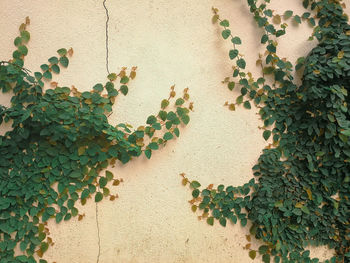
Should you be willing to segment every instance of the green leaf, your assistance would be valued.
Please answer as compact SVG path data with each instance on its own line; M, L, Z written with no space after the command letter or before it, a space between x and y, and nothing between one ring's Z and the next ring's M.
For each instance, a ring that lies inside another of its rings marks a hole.
M231 41L234 45L235 44L240 45L242 43L240 38L236 36L232 38Z
M226 39L231 35L231 31L228 29L226 29L222 31L222 36L225 40Z
M104 88L102 84L99 83L93 86L93 90L94 90L98 92L102 92Z
M169 140L173 139L173 134L169 132L166 132L163 137L164 140Z
M235 82L229 82L228 85L228 89L232 91L233 90L235 86Z
M159 145L155 142L153 142L149 144L148 147L152 150L158 150L159 149Z
M247 225L247 220L248 219L244 218L242 219L241 220L241 224L243 227Z
M89 189L85 189L82 191L81 198L82 199L84 199L88 197L90 193Z
M27 257L28 256L22 255L21 256L17 256L16 259L17 260L21 262L28 262Z
M270 255L268 254L264 254L262 257L263 262L266 263L270 263Z
M220 24L220 25L225 27L229 27L229 21L225 19L226 20L221 21Z
M120 83L125 84L129 82L129 77L125 76L123 76L120 81Z
M293 11L291 10L287 10L286 12L285 10L284 17L286 19L287 19L293 16Z
M64 57L60 57L59 62L63 67L68 67L69 63L69 61L67 57L63 56Z
M294 21L299 24L301 24L301 20L300 16L296 15L294 17Z
M63 218L63 214L61 213L57 213L55 217L56 223L57 223L61 222Z
M264 67L263 69L263 73L267 75L272 74L274 72L275 68L273 67Z
M43 70L41 71L45 71L49 70L49 66L47 64L43 64L39 67Z
M260 246L258 250L261 255L266 254L268 250L268 246L265 245L261 245L263 246Z
M219 219L219 223L224 227L226 227L227 220L225 219L227 218L222 217Z
M43 253L47 251L48 247L48 243L44 242L42 242L40 246L41 252Z
M316 24L315 19L311 17L311 18L308 19L309 24L314 27Z
M310 213L309 209L305 206L303 206L301 207L301 211L302 211L306 214L310 214Z
M72 172L71 172L69 176L73 178L78 178L82 176L80 175L82 175L80 171L74 171Z
M65 56L67 54L67 50L64 48L60 48L62 49L57 50L57 53L61 56Z
M106 173L106 179L109 181L111 181L114 177L113 173L107 170L106 169L105 175Z
M167 119L167 112L165 111L160 111L158 115L159 115L160 119L164 121Z
M54 73L59 74L60 73L60 69L58 65L56 64L55 64L51 66L51 68Z
M150 149L146 149L145 152L145 156L149 159L150 159L152 154L152 150Z
M350 136L350 129L342 131L341 132L342 134L346 136Z
M146 123L151 125L157 122L157 119L154 115L150 115L152 116L149 116L146 122Z
M102 188L106 186L108 181L107 180L105 177L100 177L99 181L99 185L101 189Z
M64 218L64 221L66 221L70 220L72 216L71 213L67 213Z
M214 218L212 217L208 217L207 219L207 223L212 226L213 226L214 222Z
M43 73L43 77L46 79L51 80L52 79L52 75L50 71L46 71Z
M250 109L251 109L251 105L249 101L245 101L243 105L245 107L243 108Z
M48 61L52 64L57 64L59 61L57 57L54 56L48 59Z
M26 46L22 45L18 47L19 52L23 55L24 55L24 56L28 54L28 50Z
M245 60L241 58L242 59L238 59L236 63L239 68L244 69L245 69L246 65L246 64Z
M42 78L42 74L39 72L35 72L34 75L37 80L40 80Z
M95 201L96 203L101 201L103 198L103 194L101 192L97 192L95 196Z
M271 134L271 131L269 130L265 130L263 133L263 137L266 141L270 138Z
M115 73L111 73L106 77L111 81L113 81L117 79L117 75Z
M74 207L71 209L71 213L73 217L77 216L78 214L78 209Z
M14 41L14 45L18 47L18 46L22 44L22 38L20 37L16 37Z
M199 196L200 192L198 189L194 189L192 192L192 194L193 198L197 198Z
M190 117L187 115L183 115L182 117L181 115L181 119L186 126L189 122L190 120Z
M231 60L232 60L238 56L239 52L237 49L234 49L229 51L229 56Z
M128 86L124 85L123 84L120 88L120 90L123 95L127 95L128 91Z
M169 105L169 100L165 99L163 100L162 100L161 104L161 108L164 109Z
M274 53L276 53L276 48L272 43L268 45L267 48L268 51Z
M261 43L264 44L268 41L268 35L264 34L261 39Z
M192 181L190 184L190 186L194 189L196 189L200 187L202 185L197 181Z
M22 31L21 33L21 37L23 42L26 43L30 40L30 33L27 31Z
M236 102L237 104L241 104L243 101L243 96L241 95L237 97Z
M180 98L178 98L175 103L175 105L179 106L183 104L184 104L185 100L184 102L184 99Z
M154 123L152 126L152 128L154 128L156 130L161 130L161 124L157 122L158 123Z

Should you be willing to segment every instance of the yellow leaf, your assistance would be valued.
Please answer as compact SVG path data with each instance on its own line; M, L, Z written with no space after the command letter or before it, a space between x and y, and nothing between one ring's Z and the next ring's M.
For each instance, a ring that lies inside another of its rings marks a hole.
M295 207L298 208L299 208L303 207L303 203L301 202L297 202L299 203L296 203Z
M273 16L273 21L272 19L273 23L278 24L282 23L281 22L281 18L280 15L277 15Z
M138 138L136 141L136 145L141 147L144 146L143 139L144 138Z
M82 146L78 148L78 155L80 156L84 154L85 152L85 146Z
M90 99L85 99L84 102L89 105L92 104L92 100Z
M212 23L214 24L218 21L219 17L219 15L215 14L212 18Z
M136 72L135 71L131 71L130 76L131 79L134 79L136 76Z
M192 205L191 209L194 213L195 211L196 213L197 207L196 205Z
M25 31L26 27L26 24L22 23L19 28L19 30L20 32Z
M234 111L235 111L235 105L233 103L229 105L229 110Z
M123 69L124 70L120 71L119 75L121 78L125 76L126 74L125 70Z
M313 73L317 75L321 73L320 72L319 70L314 70Z
M249 253L249 257L254 260L256 256L256 251L255 250L251 250Z
M342 59L344 56L344 51L343 50L337 53L339 54L337 55L338 59Z
M310 189L308 187L306 190L309 200L310 200L314 199L312 197L312 193Z

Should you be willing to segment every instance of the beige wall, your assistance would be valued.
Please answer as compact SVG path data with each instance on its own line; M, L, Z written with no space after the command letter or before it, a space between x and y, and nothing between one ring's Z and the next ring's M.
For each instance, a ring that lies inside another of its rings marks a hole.
M259 50L263 51L259 44L261 32L257 29L244 0L142 0L106 0L110 16L109 29L110 70L119 72L122 66L138 66L137 77L132 83L127 97L120 97L110 118L111 123L128 122L136 126L143 124L147 116L158 112L161 100L168 95L169 87L174 84L179 92L188 86L195 107L190 124L181 131L181 136L153 155L151 161L143 157L124 165L112 168L116 175L124 179L124 183L113 190L118 192L120 198L113 202L105 200L98 204L98 215L101 251L99 263L123 262L252 262L243 248L248 228L229 224L225 229L216 223L213 227L199 221L187 202L191 197L190 191L181 185L180 172L185 172L189 178L199 180L204 186L210 183L240 185L252 178L251 168L266 145L258 128L261 124L255 110L238 109L232 113L222 105L236 96L220 82L231 73L231 64L228 58L230 43L221 38L218 25L211 25L211 6L217 7L222 17L228 18L231 24L231 30L242 38L243 44L240 48L246 59L248 68L257 73L255 62ZM57 79L60 85L74 85L80 90L88 90L96 83L105 81L106 72L105 57L105 27L106 15L101 0L54 0L48 1L0 0L0 60L10 59L13 49L13 43L18 27L27 15L31 20L30 30L31 38L26 65L33 72L61 47L73 47L74 53L68 69L62 71ZM91 199L79 212L87 214L83 221L78 222L76 218L58 225L50 221L51 236L56 244L44 255L50 262L66 263L73 262L97 262L98 244L95 205ZM305 55L315 43L305 41L312 32L306 24L298 27L288 27L289 34L280 41L280 54L289 58L293 62L300 56ZM304 12L299 1L273 0L272 6L281 13L290 8L300 14ZM0 103L8 103L8 97L1 95ZM321 255L324 249L316 254Z

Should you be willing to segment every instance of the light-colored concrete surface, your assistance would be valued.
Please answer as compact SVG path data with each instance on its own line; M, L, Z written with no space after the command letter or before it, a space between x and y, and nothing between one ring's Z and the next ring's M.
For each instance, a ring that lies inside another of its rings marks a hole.
M204 186L211 183L241 185L253 177L251 169L266 144L258 127L261 123L255 109L249 111L239 107L235 112L230 112L223 105L225 101L233 100L238 93L232 93L220 82L233 71L228 56L230 42L222 40L218 25L211 25L212 6L218 7L221 17L230 20L232 33L242 38L243 45L239 47L247 62L247 68L257 76L259 71L255 64L258 53L264 50L259 44L261 31L256 27L244 0L180 0L176 1L162 0L107 0L106 5L109 11L109 66L111 71L119 72L122 66L138 66L137 77L131 84L128 96L118 98L110 123L128 122L136 126L143 124L147 116L158 112L161 100L168 95L169 87L175 83L178 93L188 86L196 109L191 115L191 123L182 130L180 138L171 142L163 149L154 153L150 161L143 157L124 165L118 165L111 169L119 177L124 179L124 183L111 191L117 191L120 198L113 202L106 200L98 204L98 211L100 234L100 263L154 262L252 262L243 246L247 243L245 236L249 229L229 224L225 229L217 224L212 227L198 220L187 201L192 197L190 191L182 186L178 173L185 172L189 178L199 180ZM106 15L101 0L53 0L49 1L9 0L0 0L0 60L10 59L13 49L13 40L17 34L17 29L27 15L31 18L29 52L25 66L34 72L61 47L73 47L74 53L68 69L62 71L56 79L61 86L75 85L79 90L89 90L94 84L105 81L106 71L105 29ZM81 222L75 219L57 225L53 222L49 223L52 238L56 244L44 255L49 262L66 263L82 263L97 262L98 248L95 205L91 199L79 212L87 214ZM300 56L306 55L314 43L306 41L311 32L309 27L305 24L298 27L290 26L287 35L279 42L280 54L287 57L293 62ZM299 1L273 0L271 6L280 13L290 8L300 15L304 12ZM8 97L1 95L0 103L8 103ZM327 252L324 248L317 256Z

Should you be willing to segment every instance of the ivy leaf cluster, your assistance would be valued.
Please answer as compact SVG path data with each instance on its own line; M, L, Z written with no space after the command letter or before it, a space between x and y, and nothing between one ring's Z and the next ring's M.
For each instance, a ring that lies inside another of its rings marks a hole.
M53 243L46 223L50 220L54 220L58 223L76 217L80 220L84 217L75 206L79 202L84 205L89 198L99 203L104 197L114 200L119 196L110 192L109 185L118 186L123 179L115 178L109 167L119 161L124 164L143 154L149 159L153 152L180 135L179 126L189 124L189 113L193 106L189 99L188 89L184 90L183 95L176 99L176 92L172 86L169 97L162 101L159 113L148 117L145 125L134 129L131 125L122 123L114 127L107 121L116 99L121 94L126 95L129 89L128 84L136 75L136 67L132 68L129 74L124 67L119 74L112 73L107 76L107 82L94 85L91 91L80 92L74 87L62 87L52 80L64 68L68 67L73 50L62 48L45 63L40 66L41 71L32 73L24 67L24 58L28 52L27 44L30 38L27 28L30 22L28 17L20 27L20 35L13 41L16 47L11 60L0 62L0 92L12 94L10 107L0 106L0 124L11 122L12 129L0 137L0 263L36 262L35 256L41 257ZM17 246L21 253L14 253ZM39 263L46 263L45 259L40 259ZM50 88L45 86L50 81Z
M244 227L249 219L252 224L250 234L265 243L257 249L252 249L249 242L245 248L249 250L249 256L253 259L260 254L263 262L319 262L319 258L310 258L310 251L304 249L308 245L326 245L337 253L326 262L350 262L350 117L349 113L350 61L350 26L340 1L326 0L305 0L301 3L308 11L301 16L293 16L293 11L287 10L284 14L284 19L292 19L299 24L304 18L314 27L312 38L318 39L318 45L305 57L299 58L295 65L278 55L277 39L285 34L286 24L280 24L281 17L274 16L273 11L267 8L268 0L259 3L255 0L248 0L248 6L257 25L262 31L260 42L266 49L265 55L260 54L257 63L261 68L262 76L255 80L250 72L246 72L244 59L237 49L238 37L232 35L228 21L220 19L218 10L214 8L213 22L218 22L223 27L222 38L231 40L233 47L229 52L229 58L235 62L232 76L224 80L230 90L239 88L241 95L237 97L235 103L226 103L230 110L241 104L249 110L252 101L258 109L263 123L263 139L272 141L263 151L257 163L253 168L254 176L248 183L238 187L219 185L215 190L212 184L200 191L200 182L190 180L183 174L183 185L189 185L192 190L192 211L202 210L201 218L206 218L208 224L213 225L216 219L223 227L229 222L235 223L239 221ZM296 70L302 72L302 85L296 85L292 74Z

